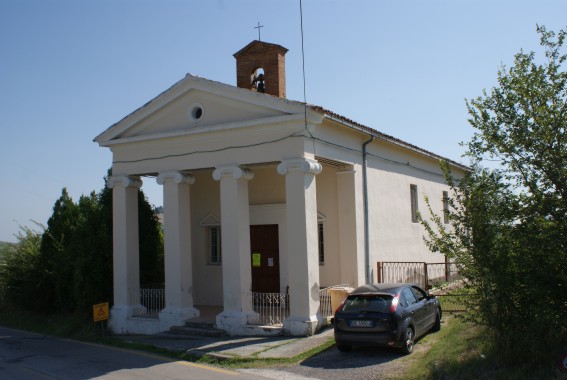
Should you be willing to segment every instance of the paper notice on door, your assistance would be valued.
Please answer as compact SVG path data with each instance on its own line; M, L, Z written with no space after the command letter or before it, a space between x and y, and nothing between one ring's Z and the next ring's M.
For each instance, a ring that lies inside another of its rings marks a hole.
M268 258L268 267L273 267L274 265L274 259L272 258Z
M261 265L261 253L252 253L252 266L255 267L260 267Z

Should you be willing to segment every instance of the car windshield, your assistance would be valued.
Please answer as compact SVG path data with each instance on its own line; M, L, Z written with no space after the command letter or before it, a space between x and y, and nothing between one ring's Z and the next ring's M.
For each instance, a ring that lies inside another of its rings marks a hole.
M387 295L350 295L347 299L341 311L344 312L359 312L363 311L372 312L388 312L392 301L392 297Z

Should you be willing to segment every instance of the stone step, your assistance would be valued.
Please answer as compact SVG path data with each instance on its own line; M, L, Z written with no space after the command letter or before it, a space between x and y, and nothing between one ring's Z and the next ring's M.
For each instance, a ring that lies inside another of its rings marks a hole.
M184 336L193 336L216 337L220 337L225 335L224 331L213 327L212 324L209 326L202 326L201 323L198 323L199 326L192 326L192 322L191 325L179 326L173 326L169 329L169 333L172 334Z
M202 321L195 321L188 320L185 324L186 327L196 328L200 328L207 329L215 328L215 324L214 322Z

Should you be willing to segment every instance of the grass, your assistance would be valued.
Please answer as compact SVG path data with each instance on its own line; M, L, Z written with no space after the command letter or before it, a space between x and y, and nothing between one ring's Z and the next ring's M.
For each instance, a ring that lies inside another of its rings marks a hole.
M444 316L444 322L440 332L428 335L419 341L413 354L405 358L406 370L399 379L410 380L421 380L425 379L436 380L460 379L507 380L526 380L559 378L559 371L554 368L546 368L532 369L522 367L521 363L517 363L513 366L507 366L500 363L497 353L487 338L488 334L484 327L472 325L453 315ZM428 347L422 350L417 349L421 345Z
M562 378L556 368L526 369L519 362L512 366L504 366L499 362L497 353L490 344L486 330L482 327L473 325L447 313L443 319L441 332L426 335L417 344L414 353L401 359L400 363L405 370L396 378L407 380L449 380L453 379L516 380ZM255 368L297 364L333 346L333 339L313 350L289 359L232 358L223 360L207 357L195 358L182 353L170 351L143 344L126 342L113 336L100 336L100 327L96 328L91 318L70 314L56 314L45 316L19 309L2 306L0 310L0 325L55 336L104 344L119 347L144 351L178 360L182 360L230 368Z

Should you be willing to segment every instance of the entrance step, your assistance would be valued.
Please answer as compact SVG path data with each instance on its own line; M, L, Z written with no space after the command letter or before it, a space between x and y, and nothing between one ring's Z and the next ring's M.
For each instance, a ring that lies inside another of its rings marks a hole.
M220 337L225 335L225 331L215 328L213 323L205 322L186 322L185 326L171 326L168 333L183 336L193 336L216 337Z

